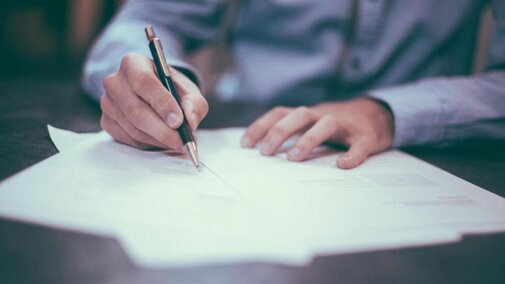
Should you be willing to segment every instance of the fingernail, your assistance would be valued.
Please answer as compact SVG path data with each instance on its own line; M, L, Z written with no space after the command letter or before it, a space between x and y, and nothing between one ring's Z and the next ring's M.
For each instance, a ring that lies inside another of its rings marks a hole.
M252 146L252 140L247 136L243 136L240 143L242 147L248 148Z
M291 149L288 153L288 158L291 159L295 159L295 160L299 158L300 158L300 157L302 153L300 149L295 147L296 148Z
M167 122L170 127L175 129L176 128L179 126L179 116L174 112L169 112L167 116Z
M269 154L270 146L268 143L264 142L263 141L260 145L260 149L261 153L267 155L265 154Z
M338 167L342 167L346 166L346 165L350 159L350 157L345 155L340 156L337 160L337 165Z

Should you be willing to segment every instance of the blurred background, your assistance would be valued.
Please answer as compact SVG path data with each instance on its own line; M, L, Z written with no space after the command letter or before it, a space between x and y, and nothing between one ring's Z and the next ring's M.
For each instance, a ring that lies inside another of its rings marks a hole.
M72 79L77 82L87 53L93 42L125 0L1 0L0 5L0 80L4 81L15 78L28 77L35 79ZM225 68L223 62L226 62L222 45L218 44L199 52L188 59L193 64L204 74L205 85L211 89L215 84L221 71Z
M81 70L82 63L93 41L125 0L1 0L0 5L0 79L6 79L14 77L53 78L78 78ZM212 90L220 73L225 67L227 61L225 52L222 45L217 45L194 54L189 60L202 72L207 90ZM492 25L492 17L490 11L485 11L475 59L475 72L479 72L482 68Z
M11 0L1 0L0 5L0 78L4 78L24 76L46 77L61 76L61 77L74 76L80 72L81 65L87 51L93 40L110 19L121 4L122 0L25 0L21 1Z

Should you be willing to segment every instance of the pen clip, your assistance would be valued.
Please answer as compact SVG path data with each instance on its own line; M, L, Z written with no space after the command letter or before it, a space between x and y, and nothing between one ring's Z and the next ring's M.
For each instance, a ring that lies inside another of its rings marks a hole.
M166 77L170 77L171 73L170 68L166 60L164 53L163 48L159 39L156 35L152 26L150 25L145 28L145 32L148 39L150 43L150 45L152 45L153 56L157 56L159 58L157 58L163 74Z
M162 69L163 73L166 77L170 77L171 75L170 68L167 62L164 54L163 49L160 42L158 38L156 38L152 41L156 52L156 53L159 58L159 62Z

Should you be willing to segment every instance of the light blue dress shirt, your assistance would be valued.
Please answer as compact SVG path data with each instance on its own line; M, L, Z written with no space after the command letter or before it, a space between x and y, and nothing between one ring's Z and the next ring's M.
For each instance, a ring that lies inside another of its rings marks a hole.
M223 95L223 99L264 103L270 105L310 105L329 100L344 100L366 95L379 99L388 104L394 114L395 128L394 146L431 144L483 137L505 139L505 0L253 0L235 1L236 15L230 29L224 32L220 27L230 1L206 0L133 0L126 3L95 44L85 65L83 79L84 87L97 98L103 94L102 81L106 75L117 71L121 58L132 51L150 57L143 29L148 24L154 25L171 64L186 72L194 81L199 82L197 72L183 60L188 54L225 36L234 59L234 67L227 79L236 81L236 88L231 94ZM486 5L490 5L496 22L485 69L482 74L471 75L476 36L481 14Z

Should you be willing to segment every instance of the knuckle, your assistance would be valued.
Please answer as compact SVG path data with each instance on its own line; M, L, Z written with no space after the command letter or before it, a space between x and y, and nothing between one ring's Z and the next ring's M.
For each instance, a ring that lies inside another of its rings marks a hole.
M151 76L154 75L141 70L134 70L136 71L132 71L132 79L130 82L131 87L133 91L137 94L141 93L145 87L149 85L152 80Z
M307 133L301 137L299 141L299 145L300 144L307 147L312 147L317 146L318 142L318 138L314 135L309 133Z
M131 122L136 125L141 125L143 121L144 115L144 109L140 106L137 104L133 104L129 106L128 105L126 112L126 114Z
M107 101L106 95L102 95L104 96L100 97L99 103L100 105L100 109L101 107L102 112L106 112L107 108L107 104L106 99Z
M208 114L209 110L209 105L207 101L207 99L206 101L204 97L203 99L203 95L200 100L201 108L201 113L202 117L206 116Z
M191 80L185 75L176 68L169 67L172 72L174 81L177 87L180 87L186 89L186 88L190 89L197 88L193 81Z
M100 105L102 112L102 113L106 113L109 114L113 112L113 111L110 100L109 99L106 94L100 98Z
M121 59L120 65L120 69L124 70L125 71L130 69L132 63L138 59L137 55L131 53L126 55Z
M305 120L308 120L312 118L312 112L308 107L304 106L299 106L295 111L296 115L301 118Z
M273 108L271 112L274 114L281 115L285 114L288 110L288 108L283 106L277 106Z
M353 127L362 126L362 124L360 124L358 119L354 116L352 115L350 115L343 118L343 120L344 124L349 127Z
M333 128L339 125L339 118L336 116L332 114L327 114L322 117L320 121L324 123L328 126L332 128Z
M109 128L108 122L105 116L106 115L102 115L100 121L100 125L102 129L108 132L109 132L110 129Z
M104 89L108 92L114 92L116 84L116 73L114 73L106 76L103 81L103 85Z
M288 135L289 135L288 130L283 126L276 124L271 128L270 135L268 136L280 137L284 137Z

